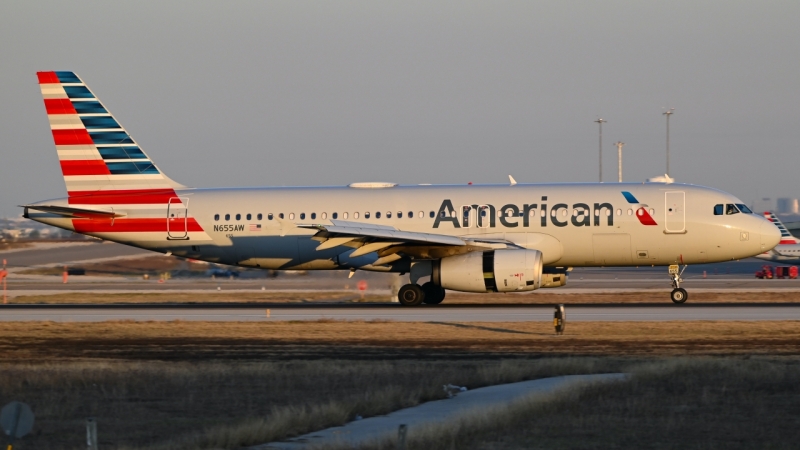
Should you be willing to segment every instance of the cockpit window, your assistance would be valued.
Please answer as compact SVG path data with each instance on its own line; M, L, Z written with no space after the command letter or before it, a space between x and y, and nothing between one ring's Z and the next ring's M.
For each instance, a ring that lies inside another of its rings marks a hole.
M739 211L734 204L726 204L726 215L731 215L739 213Z
M724 207L724 205L722 204L718 204L714 206L714 215L723 215Z
M748 214L752 214L752 212L746 205L742 204L736 204L736 205L741 212L744 213Z

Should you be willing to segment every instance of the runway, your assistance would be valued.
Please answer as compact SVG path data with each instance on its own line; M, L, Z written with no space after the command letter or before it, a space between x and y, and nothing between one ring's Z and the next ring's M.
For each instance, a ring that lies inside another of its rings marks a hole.
M252 306L243 304L235 307L228 305L205 306L143 305L136 307L126 305L86 307L82 305L70 306L39 305L33 306L11 305L0 308L0 321L33 321L88 322L123 320L144 321L241 321L253 322L337 320L348 321L452 322L501 322L552 321L554 309L550 306L527 306L507 305L465 306L455 305L408 308L393 304L323 306L319 305L274 305ZM630 321L703 321L718 320L756 321L800 320L800 305L794 304L757 306L753 305L644 305L574 306L566 305L567 321L596 321L607 322Z

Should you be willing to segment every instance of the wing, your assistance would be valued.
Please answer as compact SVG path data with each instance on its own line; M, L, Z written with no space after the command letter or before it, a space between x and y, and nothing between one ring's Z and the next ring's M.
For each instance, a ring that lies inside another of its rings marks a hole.
M324 250L339 246L348 246L356 249L350 256L355 257L374 252L380 257L373 265L389 264L404 257L415 259L429 259L497 248L505 248L516 245L508 241L465 238L449 235L403 231L390 226L338 220L331 220L331 225L322 224L296 225L302 228L318 230L313 239L321 242L317 250Z

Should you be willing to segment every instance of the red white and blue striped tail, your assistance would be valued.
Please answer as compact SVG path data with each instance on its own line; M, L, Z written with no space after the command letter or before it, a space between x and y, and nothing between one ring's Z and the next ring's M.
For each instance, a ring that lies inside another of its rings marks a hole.
M765 218L772 222L781 232L781 239L779 244L796 244L800 243L800 239L793 236L779 219L772 213L767 211L763 213Z
M77 75L67 71L37 72L39 82L68 194L70 204L89 205L138 204L167 204L170 198L177 197L174 189L184 187L164 175Z

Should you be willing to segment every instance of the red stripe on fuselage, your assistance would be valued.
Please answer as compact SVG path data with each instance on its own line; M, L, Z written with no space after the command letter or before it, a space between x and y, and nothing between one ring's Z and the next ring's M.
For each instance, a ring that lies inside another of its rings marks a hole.
M89 145L93 144L93 141L86 129L77 129L57 130L53 129L52 132L55 144L56 145Z
M108 175L111 173L103 160L64 160L60 161L62 172L64 176L95 175Z
M105 204L109 205L118 204L122 205L127 204L167 204L171 198L176 198L177 196L174 189L168 188L163 189L121 190L93 191L71 191L68 193L69 197L69 204L83 204L90 205Z
M124 232L160 232L167 233L168 229L167 218L130 218L100 219L87 218L73 219L73 225L76 232L83 233L101 233ZM197 221L193 218L187 218L184 226L184 220L180 219L170 219L169 231L173 233L180 232L202 232L204 231Z
M37 76L40 84L48 84L61 83L57 76L55 72L51 71L52 72L37 72Z
M47 114L77 114L77 113L70 99L44 99Z

